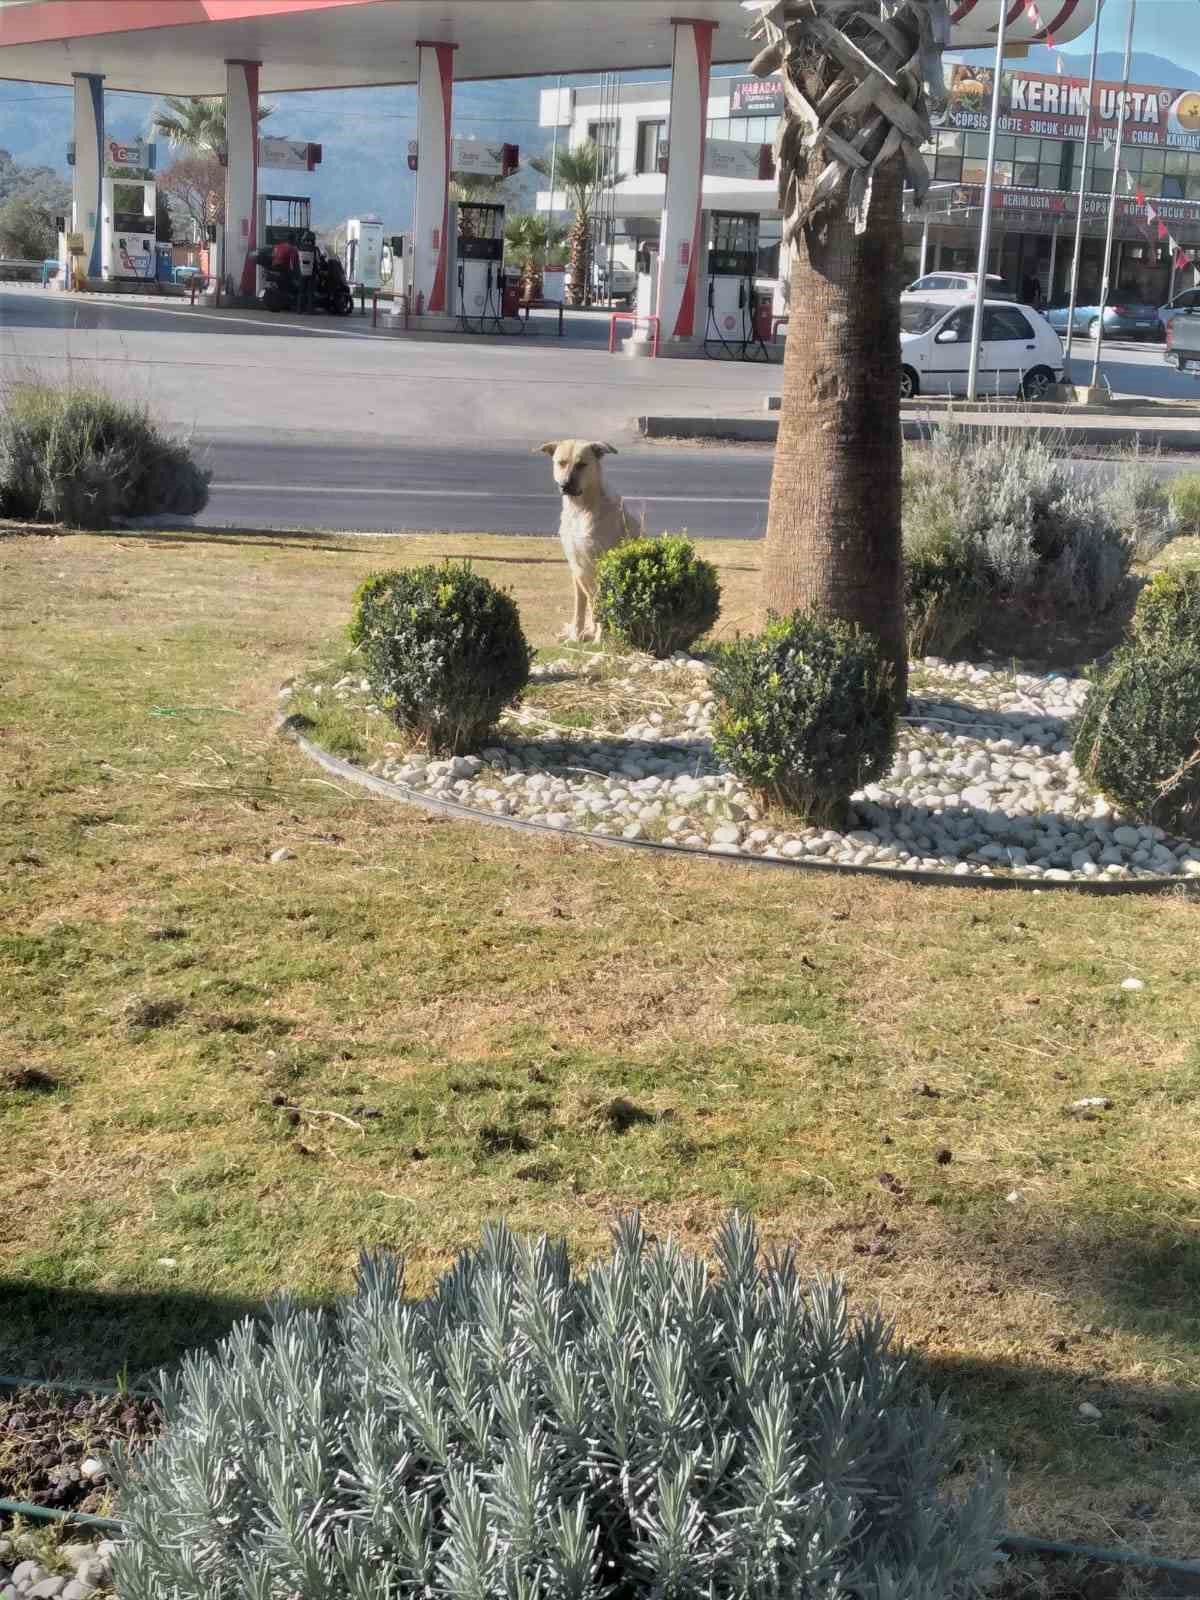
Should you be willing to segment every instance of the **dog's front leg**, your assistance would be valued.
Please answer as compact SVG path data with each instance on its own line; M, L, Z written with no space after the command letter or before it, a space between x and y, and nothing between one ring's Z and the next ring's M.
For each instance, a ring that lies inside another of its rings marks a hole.
M587 596L578 576L573 576L574 594L574 616L572 622L565 631L564 637L566 642L577 642L585 636L585 631L588 608Z
M585 591L586 605L586 614L583 637L593 642L599 643L602 638L602 630L596 619L595 612L595 596L594 591Z

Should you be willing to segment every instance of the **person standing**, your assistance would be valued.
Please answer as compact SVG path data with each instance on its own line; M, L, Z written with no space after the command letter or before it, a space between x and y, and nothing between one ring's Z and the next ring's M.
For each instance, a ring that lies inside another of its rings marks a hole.
M274 245L272 253L272 266L279 274L281 287L287 298L288 305L294 308L299 292L299 271L300 257L293 235L289 233L286 237L279 239Z
M316 242L314 234L307 230L301 237L298 249L299 295L299 309L301 313L311 314L313 307L313 293L315 281L316 251Z

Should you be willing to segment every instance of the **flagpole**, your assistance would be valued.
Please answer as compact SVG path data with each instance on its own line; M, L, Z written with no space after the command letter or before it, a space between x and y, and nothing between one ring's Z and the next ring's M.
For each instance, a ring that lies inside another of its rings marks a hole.
M1104 331L1104 318L1109 296L1111 257L1114 237L1118 178L1121 170L1121 160L1131 66L1136 6L1136 0L1129 0L1129 11L1123 68L1122 85L1108 214L1101 295L1099 311L1096 346L1091 382L1093 389L1099 385Z
M1077 214L1071 272L1071 281L1065 352L1066 370L1063 381L1070 381L1070 363L1077 297L1086 189L1092 126L1101 13L1104 0L1099 0L1094 24L1088 84L1083 147L1077 205Z
M967 392L968 401L977 399L979 352L987 283L991 214L1001 93L1001 81L1008 6L1008 0L1000 0L987 160L985 177L975 300L971 334Z

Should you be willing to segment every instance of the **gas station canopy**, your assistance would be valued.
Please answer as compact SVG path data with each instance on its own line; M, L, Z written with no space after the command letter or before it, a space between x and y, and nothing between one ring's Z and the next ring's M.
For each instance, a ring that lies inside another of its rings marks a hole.
M744 63L755 51L746 34L749 18L737 0L16 0L0 1L0 78L70 84L73 73L103 73L106 89L182 95L224 95L227 59L261 62L260 91L265 95L290 91L413 83L418 78L417 41L454 43L456 81L619 69L666 68L672 60L672 16L716 22L714 61Z
M746 34L750 18L738 0L0 0L0 78L70 84L73 73L103 74L107 89L183 95L222 95L226 88L226 60L261 62L259 85L262 94L416 82L418 40L455 44L455 80L664 68L672 61L673 19L716 22L712 61L744 64L756 51ZM1096 0L1044 0L1041 27L1020 3L1011 8L1007 37L1017 49L1033 39L1052 37L1058 44L1079 36L1095 16ZM952 9L954 48L975 48L993 41L1001 0L957 0Z

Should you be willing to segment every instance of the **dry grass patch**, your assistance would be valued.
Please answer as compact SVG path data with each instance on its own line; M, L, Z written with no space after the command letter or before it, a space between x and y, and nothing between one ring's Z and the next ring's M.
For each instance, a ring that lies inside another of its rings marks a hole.
M419 1291L491 1215L566 1234L580 1255L601 1249L612 1217L632 1206L699 1245L729 1205L753 1207L771 1239L795 1241L813 1268L846 1270L859 1300L881 1299L967 1418L971 1451L994 1447L1013 1464L1014 1519L1027 1529L1188 1552L1200 1509L1196 1079L1200 1065L1195 910L1183 901L1005 894L743 870L701 860L647 860L564 841L534 842L393 807L327 779L270 732L280 681L329 656L361 576L380 565L461 554L514 588L533 642L549 646L565 602L564 571L552 543L532 539L296 540L180 534L0 541L0 712L6 783L0 798L0 970L4 1039L0 1100L9 1160L0 1166L3 1370L108 1377L151 1369L279 1288L326 1296L347 1285L361 1246L404 1248ZM732 615L752 603L754 550L713 545ZM162 1025L131 1024L130 997L179 1007ZM1068 1109L1085 1095L1113 1102L1089 1121Z

